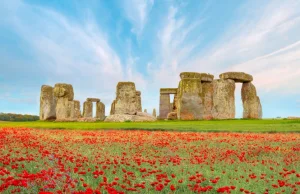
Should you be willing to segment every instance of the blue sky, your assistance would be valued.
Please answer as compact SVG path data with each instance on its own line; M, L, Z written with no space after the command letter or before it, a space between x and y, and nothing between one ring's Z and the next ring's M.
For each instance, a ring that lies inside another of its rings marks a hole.
M300 0L249 1L237 0L224 1L214 0L192 0L188 1L178 0L59 0L44 1L40 0L2 0L0 6L0 112L8 112L38 114L40 88L42 84L53 85L60 82L73 84L76 99L82 102L88 97L99 97L106 106L106 113L110 112L110 105L115 97L116 84L120 81L135 81L137 89L142 91L142 104L148 111L159 107L159 87L177 87L180 72L186 71L205 72L214 74L217 79L220 73L228 71L243 71L253 75L256 88L261 99L265 118L281 116L300 116ZM242 117L242 106L240 92L241 84L237 84L236 93L236 117Z

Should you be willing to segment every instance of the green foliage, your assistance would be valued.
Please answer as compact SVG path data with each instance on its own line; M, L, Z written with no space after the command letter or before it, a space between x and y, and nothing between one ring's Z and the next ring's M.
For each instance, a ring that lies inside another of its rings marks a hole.
M0 121L35 121L39 120L39 117L34 115L29 115L25 114L25 115L20 114L6 113L0 113Z
M96 129L94 130L103 129L119 129L132 130L136 129L141 130L151 130L174 131L188 131L211 132L277 132L300 132L300 120L273 120L269 119L267 120L223 120L201 121L168 121L146 122L126 122L120 123L98 122L91 123L73 122L48 122L44 121L26 122L0 122L0 127L23 127L34 128L57 129Z

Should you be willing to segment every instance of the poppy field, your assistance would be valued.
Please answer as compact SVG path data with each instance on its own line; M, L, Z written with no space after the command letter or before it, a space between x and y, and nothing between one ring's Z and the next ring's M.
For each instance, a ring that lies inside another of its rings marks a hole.
M173 132L132 130L74 130L36 129L16 127L5 127L0 129L0 193L39 193L43 194L56 193L174 193L299 193L300 187L300 133L243 133Z

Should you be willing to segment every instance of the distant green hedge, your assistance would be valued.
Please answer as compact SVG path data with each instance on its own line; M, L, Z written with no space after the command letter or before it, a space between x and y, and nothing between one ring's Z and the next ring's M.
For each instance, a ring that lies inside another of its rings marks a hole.
M35 121L39 120L39 116L31 115L26 115L28 114L23 115L21 114L5 113L0 113L0 121Z

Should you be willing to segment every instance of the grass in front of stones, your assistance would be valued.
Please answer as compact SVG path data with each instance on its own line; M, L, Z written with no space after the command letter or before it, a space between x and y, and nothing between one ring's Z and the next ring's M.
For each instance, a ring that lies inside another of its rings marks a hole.
M105 129L122 129L129 130L133 129L148 130L178 131L220 132L266 132L270 133L275 132L300 132L300 120L241 120L223 120L201 121L163 121L151 122L135 123L133 122L115 123L97 122L93 123L71 122L46 122L42 121L30 122L1 122L0 127L25 127L29 128L50 129L88 129L92 130Z

